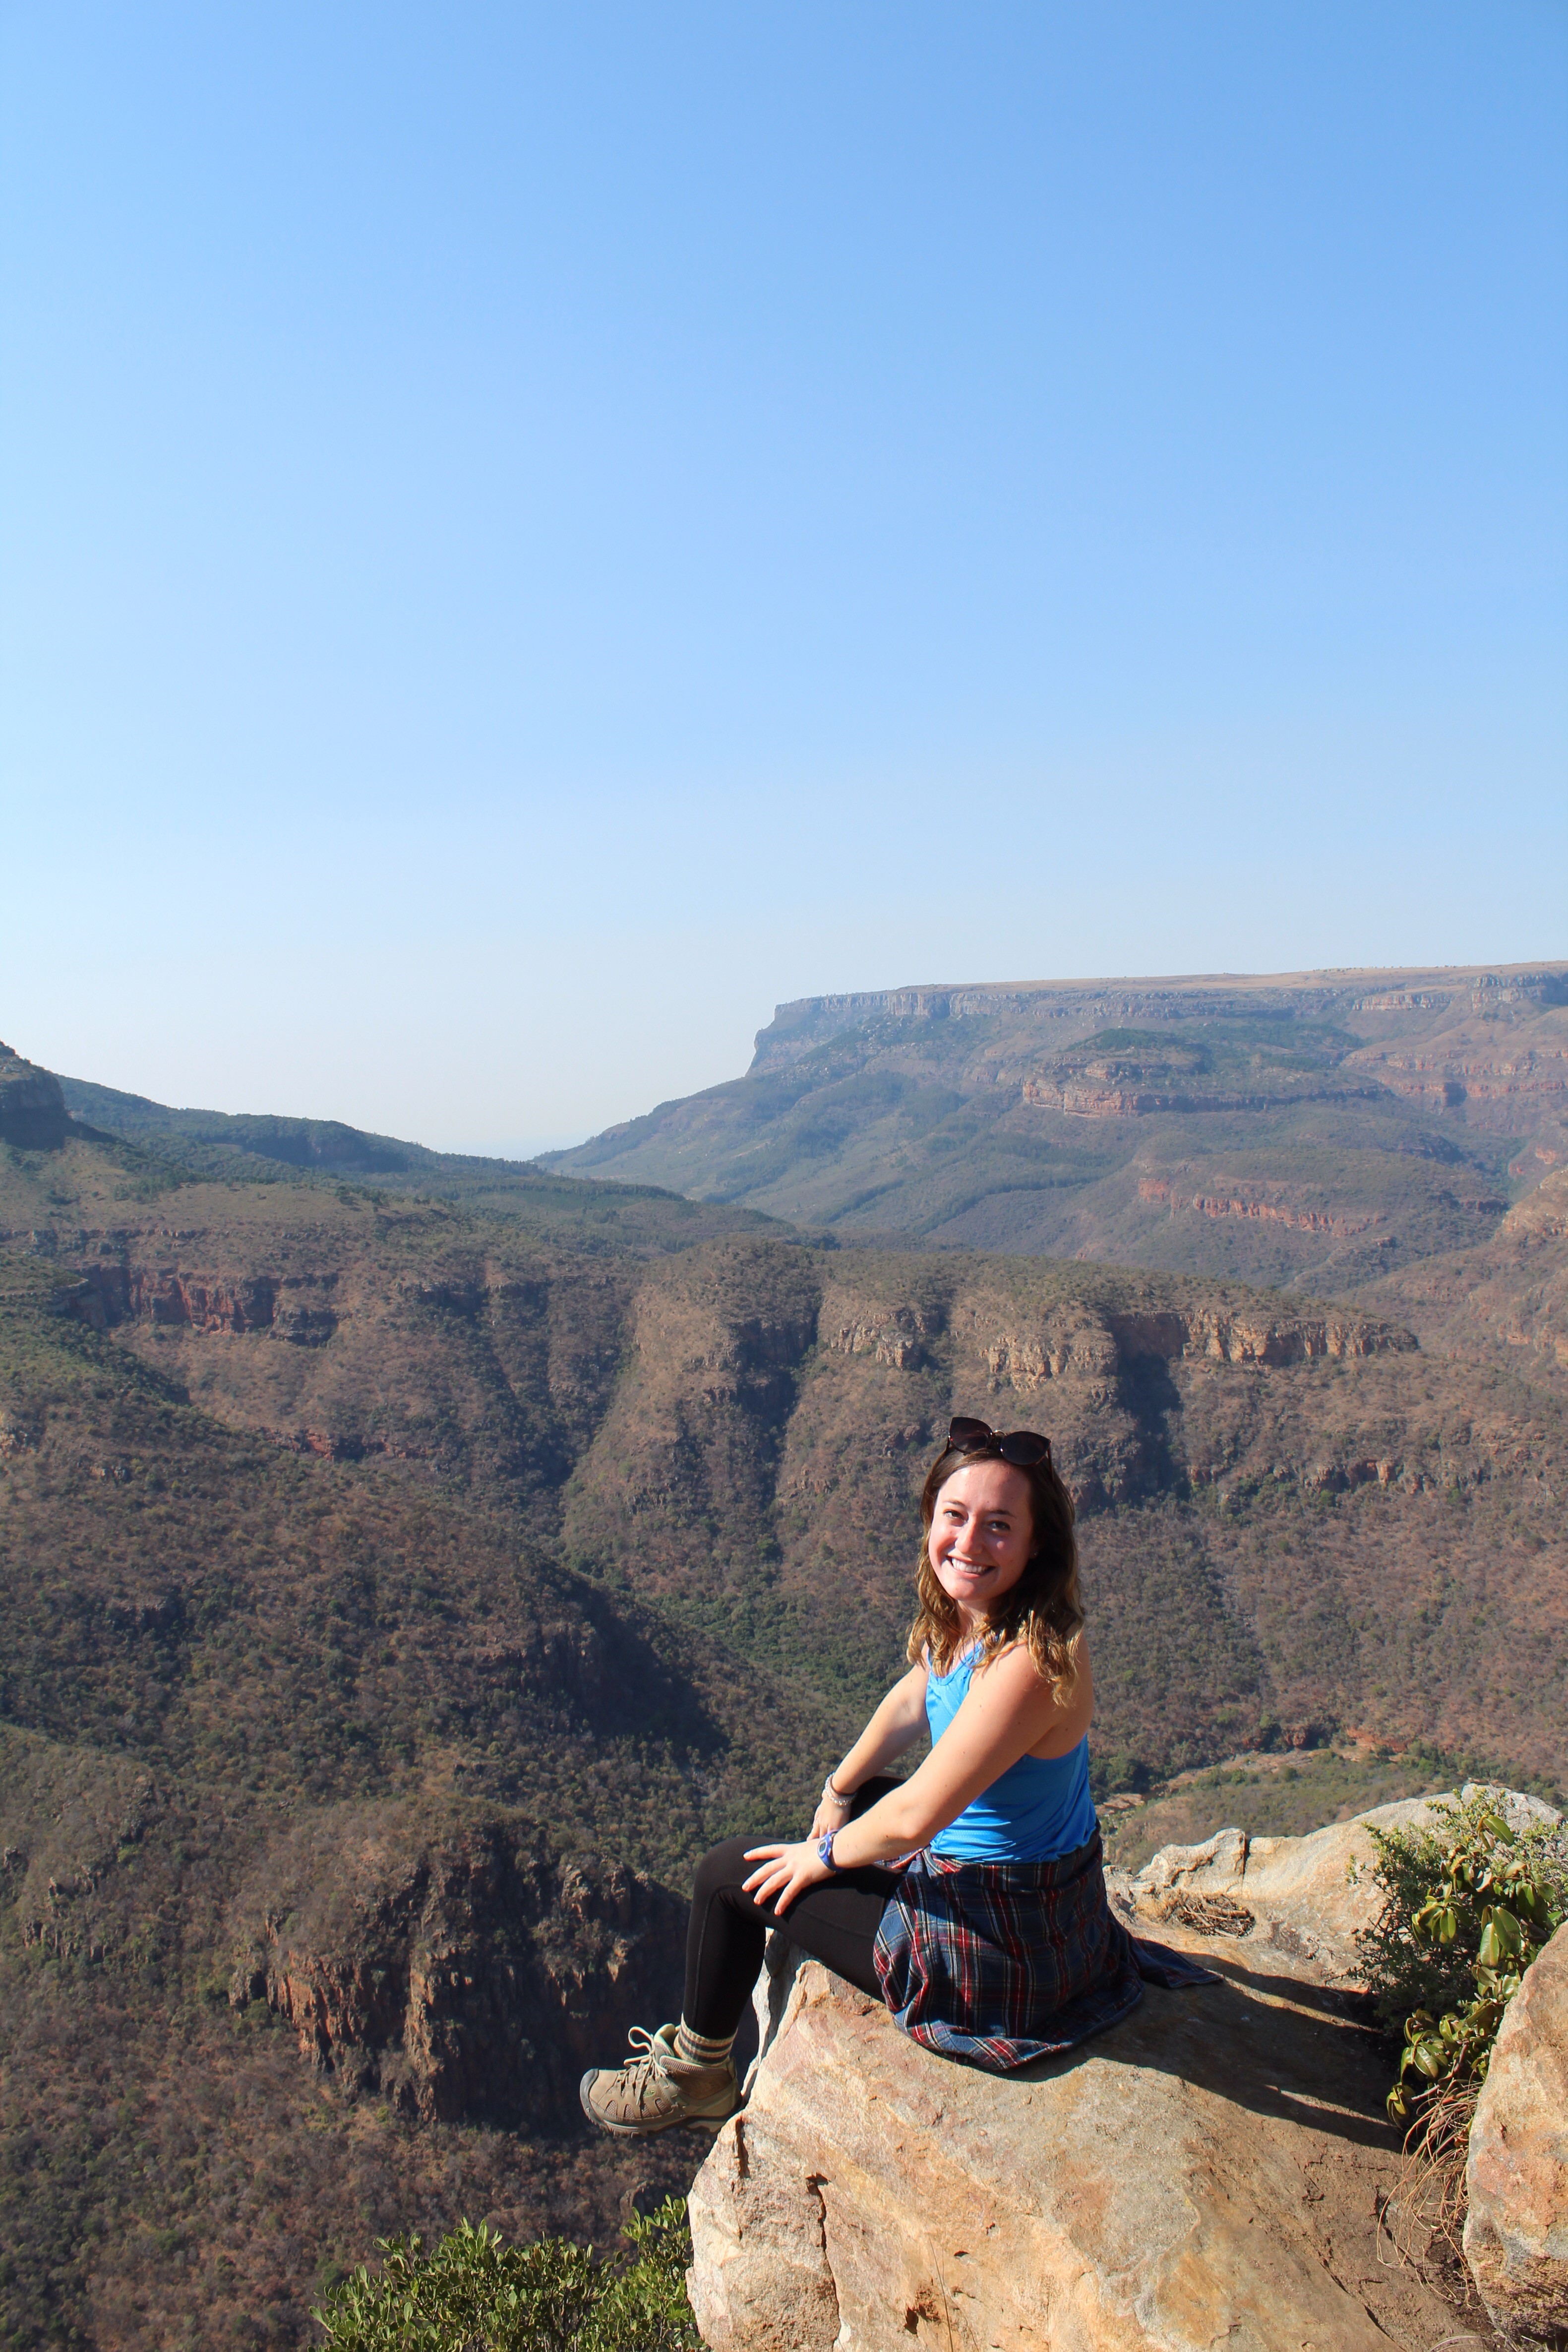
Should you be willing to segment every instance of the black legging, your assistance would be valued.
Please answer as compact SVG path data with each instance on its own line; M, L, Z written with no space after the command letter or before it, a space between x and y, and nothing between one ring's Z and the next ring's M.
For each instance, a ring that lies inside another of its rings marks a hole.
M754 1835L732 1839L708 1852L697 1867L689 1924L683 2015L694 2033L719 2039L736 2032L761 1967L768 1927L778 1927L795 1943L856 1987L881 1999L872 1954L883 1909L897 1884L895 1873L873 1865L844 1872L797 1896L780 1919L770 1904L758 1904L742 1884L758 1866L743 1859L747 1849L772 1841ZM890 1777L877 1777L855 1792L851 1817L857 1816L899 1782Z

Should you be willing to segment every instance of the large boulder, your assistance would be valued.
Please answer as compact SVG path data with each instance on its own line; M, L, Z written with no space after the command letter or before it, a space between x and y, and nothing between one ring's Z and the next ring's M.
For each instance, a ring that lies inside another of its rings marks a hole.
M1198 1845L1164 1847L1133 1879L1113 1873L1110 1883L1137 1915L1144 1932L1161 1933L1172 1922L1244 1937L1250 1948L1265 1943L1290 1973L1306 1962L1309 1973L1346 1986L1358 1981L1357 1932L1374 1924L1386 1900L1374 1875L1377 1856L1372 1832L1427 1826L1434 1820L1433 1800L1413 1799L1390 1803L1301 1837L1267 1837L1228 1827Z
M704 2340L725 2352L904 2352L925 2343L947 2352L1050 2345L1054 2352L1132 2352L1132 2347L1314 2347L1314 2352L1387 2352L1389 2342L1433 2345L1466 2324L1380 2237L1379 2212L1398 2175L1399 2147L1383 2115L1387 2058L1335 1993L1267 1967L1243 1971L1233 1953L1176 1927L1169 1935L1224 1972L1214 1986L1176 1993L1148 1987L1137 2011L1111 2032L1019 2077L997 2078L946 2061L901 2036L884 2010L774 1938L758 2000L764 2043L746 2110L724 2127L693 2189L691 2295Z
M1467 2172L1469 2204L1463 2243L1470 2271L1494 2325L1506 2340L1521 2346L1568 2347L1568 1926L1559 1930L1529 1969L1503 2018L1471 2131Z

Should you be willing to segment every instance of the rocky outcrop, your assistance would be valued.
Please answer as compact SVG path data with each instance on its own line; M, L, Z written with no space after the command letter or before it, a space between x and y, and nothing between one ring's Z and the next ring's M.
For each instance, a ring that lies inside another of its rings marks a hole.
M82 1264L72 1308L79 1319L100 1330L139 1318L162 1328L183 1327L200 1333L244 1334L263 1331L298 1345L319 1346L329 1339L338 1327L338 1314L329 1300L336 1283L333 1276L283 1276L191 1272L99 1259Z
M1197 1845L1164 1847L1134 1877L1111 1873L1112 1891L1150 1932L1162 1936L1172 1923L1201 1927L1209 1921L1227 1921L1222 1932L1245 1939L1248 1953L1267 1947L1277 1964L1295 1971L1302 1965L1323 1983L1347 1987L1359 1981L1355 1937L1376 1919L1385 1898L1372 1875L1377 1853L1371 1832L1423 1826L1434 1818L1430 1801L1414 1798L1395 1802L1301 1837L1250 1837L1242 1830L1228 1827Z
M824 1297L821 1323L821 1344L830 1350L854 1356L869 1354L884 1366L900 1370L923 1368L927 1360L926 1342L945 1328L945 1318L939 1306L904 1303L880 1316L873 1312L855 1314L853 1300L841 1291L831 1290Z
M1349 1215L1261 1197L1256 1194L1187 1194L1169 1179L1147 1178L1138 1181L1139 1200L1167 1206L1173 1215L1184 1210L1211 1218L1238 1217L1266 1223L1277 1223L1297 1231L1349 1239L1386 1221L1381 1213Z
M1328 1101L1338 1102L1371 1095L1375 1090L1366 1087L1302 1087L1272 1093L1155 1087L1114 1083L1118 1074L1113 1069L1098 1072L1092 1064L1082 1076L1051 1076L1025 1080L1021 1089L1022 1100L1037 1108L1057 1109L1068 1117L1119 1120L1159 1115L1186 1117L1200 1113L1232 1114L1276 1110L1284 1106Z
M1194 1992L1151 1989L1128 2021L1075 2052L1004 2080L946 2062L900 2036L884 2010L776 1941L758 2000L768 2042L746 2109L722 2130L691 2192L693 2304L706 2343L725 2352L907 2352L912 2343L952 2352L1049 2345L1058 2352L1231 2345L1363 2352L1439 2342L1463 2324L1414 2270L1379 2260L1379 2201L1395 2183L1398 2148L1380 2113L1387 2070L1379 2051L1318 1989L1197 1945L1225 1980Z
M1512 1126L1515 1133L1527 1134L1543 1120L1561 1117L1568 1098L1568 1057L1558 1034L1541 1036L1539 1045L1477 1043L1472 1036L1452 1045L1437 1044L1427 1049L1366 1047L1347 1057L1348 1064L1371 1072L1391 1094L1427 1108L1449 1111L1462 1108L1470 1122L1485 1127ZM1483 1001L1473 1001L1472 1009L1484 1013L1489 1009Z
M1510 1239L1545 1241L1568 1239L1568 1167L1549 1171L1532 1192L1509 1211L1502 1223L1501 1233Z
M53 1150L64 1143L68 1129L68 1121L58 1080L51 1073L26 1061L7 1045L0 1042L0 1141L28 1150Z
M376 2091L420 2118L538 2125L573 2111L581 2069L623 2044L628 2026L677 2013L685 1906L644 1877L616 1864L589 1865L553 1853L528 1826L497 1816L453 1822L434 1836L400 1808L318 1817L269 1858L240 1903L239 1947L229 1995L236 2008L262 2000L297 2030L302 2054L348 2095Z
M1411 1349L1416 1344L1412 1335L1396 1326L1347 1316L1260 1315L1252 1310L1199 1307L1182 1314L1112 1316L1109 1323L1120 1348L1129 1358L1148 1355L1275 1366L1323 1359L1357 1358Z
M951 2351L1040 2344L1071 2352L1236 2344L1344 2352L1438 2342L1474 2328L1445 2298L1444 2273L1400 2258L1383 2234L1402 2158L1384 2108L1390 2063L1359 1994L1355 1937L1382 1910L1372 1833L1430 1821L1428 1801L1405 1801L1301 1838L1251 1838L1231 1828L1196 1846L1166 1848L1135 1877L1108 1873L1112 1899L1132 1927L1202 1956L1222 1980L1194 1991L1146 1990L1133 2017L1075 2052L1002 2080L945 2061L901 2037L884 2011L774 1937L757 1996L760 2047L745 2110L722 2131L692 2190L692 2298L705 2342L726 2352L810 2352L833 2345L884 2352L927 2341ZM1568 2123L1563 2026L1568 2011L1567 1933L1494 2060L1496 2124L1473 2162L1501 2215L1471 2258L1486 2294L1511 2279L1534 2298L1535 2347L1561 2341L1539 2331L1546 2263L1561 2261ZM1548 1810L1501 1789L1490 1792L1516 1821Z
M1471 2131L1467 2172L1468 2203L1463 2250L1489 2315L1506 2343L1555 2352L1568 2345L1568 1927L1556 1934L1528 1971L1502 2021Z

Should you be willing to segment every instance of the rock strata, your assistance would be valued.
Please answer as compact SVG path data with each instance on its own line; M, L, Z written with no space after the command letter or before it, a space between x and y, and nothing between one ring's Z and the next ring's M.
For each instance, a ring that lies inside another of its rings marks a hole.
M1469 2206L1463 2239L1466 2257L1492 2323L1509 2344L1556 2352L1568 2344L1568 1927L1563 1927L1531 1965L1503 2020L1470 2135L1467 2178Z

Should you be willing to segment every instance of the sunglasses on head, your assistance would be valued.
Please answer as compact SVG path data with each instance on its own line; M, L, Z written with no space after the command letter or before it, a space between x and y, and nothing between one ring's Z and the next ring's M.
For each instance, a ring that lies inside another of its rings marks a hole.
M983 1453L993 1454L1014 1466L1027 1467L1051 1459L1050 1440L1039 1433L1023 1429L999 1433L980 1419L956 1415L950 1422L947 1449L966 1454Z

